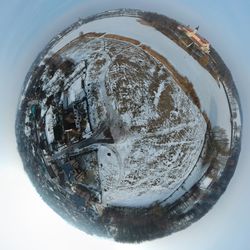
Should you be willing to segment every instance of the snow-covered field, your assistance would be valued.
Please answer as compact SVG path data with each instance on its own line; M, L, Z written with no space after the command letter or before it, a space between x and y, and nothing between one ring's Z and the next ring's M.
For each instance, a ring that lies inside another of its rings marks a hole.
M135 18L131 17L112 17L94 21L86 24L85 24L69 33L52 48L53 52L58 51L60 49L72 40L78 37L80 32L88 33L89 32L103 32L120 35L133 38L138 40L142 43L148 45L157 52L166 57L179 73L188 78L193 84L197 94L200 99L202 107L208 115L212 123L212 125L221 127L225 129L230 140L231 134L231 128L229 107L225 92L222 86L219 86L216 80L195 60L185 51L164 35L155 29L149 26L143 25Z
M78 46L69 46L60 53L63 58L69 58L77 62L86 60L88 64L85 81L86 90L90 106L90 115L93 127L98 128L102 122L109 122L112 135L115 140L114 144L104 144L98 145L98 160L102 191L102 201L106 204L130 206L143 206L149 205L153 202L163 200L177 189L189 175L198 159L203 145L206 128L206 124L200 111L185 94L172 77L166 67L151 57L141 48L129 43L103 37L90 39L88 42L79 40Z

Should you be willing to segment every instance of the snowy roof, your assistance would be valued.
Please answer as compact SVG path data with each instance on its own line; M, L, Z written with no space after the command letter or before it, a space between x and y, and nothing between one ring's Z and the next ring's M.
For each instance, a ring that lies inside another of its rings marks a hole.
M50 144L54 141L55 137L54 138L54 133L53 129L55 121L54 118L53 110L52 107L50 107L47 112L45 118L45 130L48 143Z

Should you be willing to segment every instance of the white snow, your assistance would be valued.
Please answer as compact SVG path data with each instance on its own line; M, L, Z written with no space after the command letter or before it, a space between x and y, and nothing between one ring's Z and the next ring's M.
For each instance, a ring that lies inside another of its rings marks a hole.
M158 105L160 96L162 92L165 88L166 86L166 82L164 81L163 83L162 81L158 89L156 94L155 95L154 104L157 108Z
M54 140L55 139L54 136L53 128L54 126L54 117L52 107L50 107L46 114L45 121L45 130L48 143L51 144Z
M68 92L68 103L69 105L74 102L83 98L85 94L84 93L81 83L81 77L78 77L73 84L69 87Z

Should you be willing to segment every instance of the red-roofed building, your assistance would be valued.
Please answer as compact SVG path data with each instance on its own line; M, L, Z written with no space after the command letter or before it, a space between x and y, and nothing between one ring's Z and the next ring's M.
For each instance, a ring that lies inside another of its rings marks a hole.
M210 50L210 45L208 41L202 37L197 33L199 27L197 27L194 29L192 29L188 27L182 26L178 26L178 29L184 31L187 36L190 37L193 42L203 51L208 54L209 54Z

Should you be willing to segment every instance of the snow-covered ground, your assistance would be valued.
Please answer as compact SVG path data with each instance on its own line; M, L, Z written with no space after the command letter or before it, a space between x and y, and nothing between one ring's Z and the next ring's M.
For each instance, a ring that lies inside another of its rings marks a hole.
M203 145L206 128L206 124L200 111L186 95L175 81L166 67L150 56L141 47L125 42L103 37L91 39L87 42L79 40L82 46L69 46L61 52L61 56L78 62L86 60L88 64L85 81L86 91L90 106L90 115L93 126L97 128L103 121L110 120L110 127L112 135L115 140L114 144L103 144L98 146L98 160L102 191L102 201L106 204L130 206L138 206L149 205L153 202L163 200L177 189L189 175L198 159Z
M171 40L155 29L149 26L143 25L136 20L138 19L131 17L112 17L94 21L86 24L85 24L69 33L52 48L52 52L56 52L72 40L78 37L80 32L88 33L89 32L105 32L130 37L140 41L142 43L148 45L153 49L167 58L180 74L187 77L193 84L197 94L200 99L202 107L208 115L212 122L212 125L221 127L225 129L230 140L231 132L230 113L228 103L225 92L222 86L219 86L216 80L211 76L209 72L202 67L196 60Z

